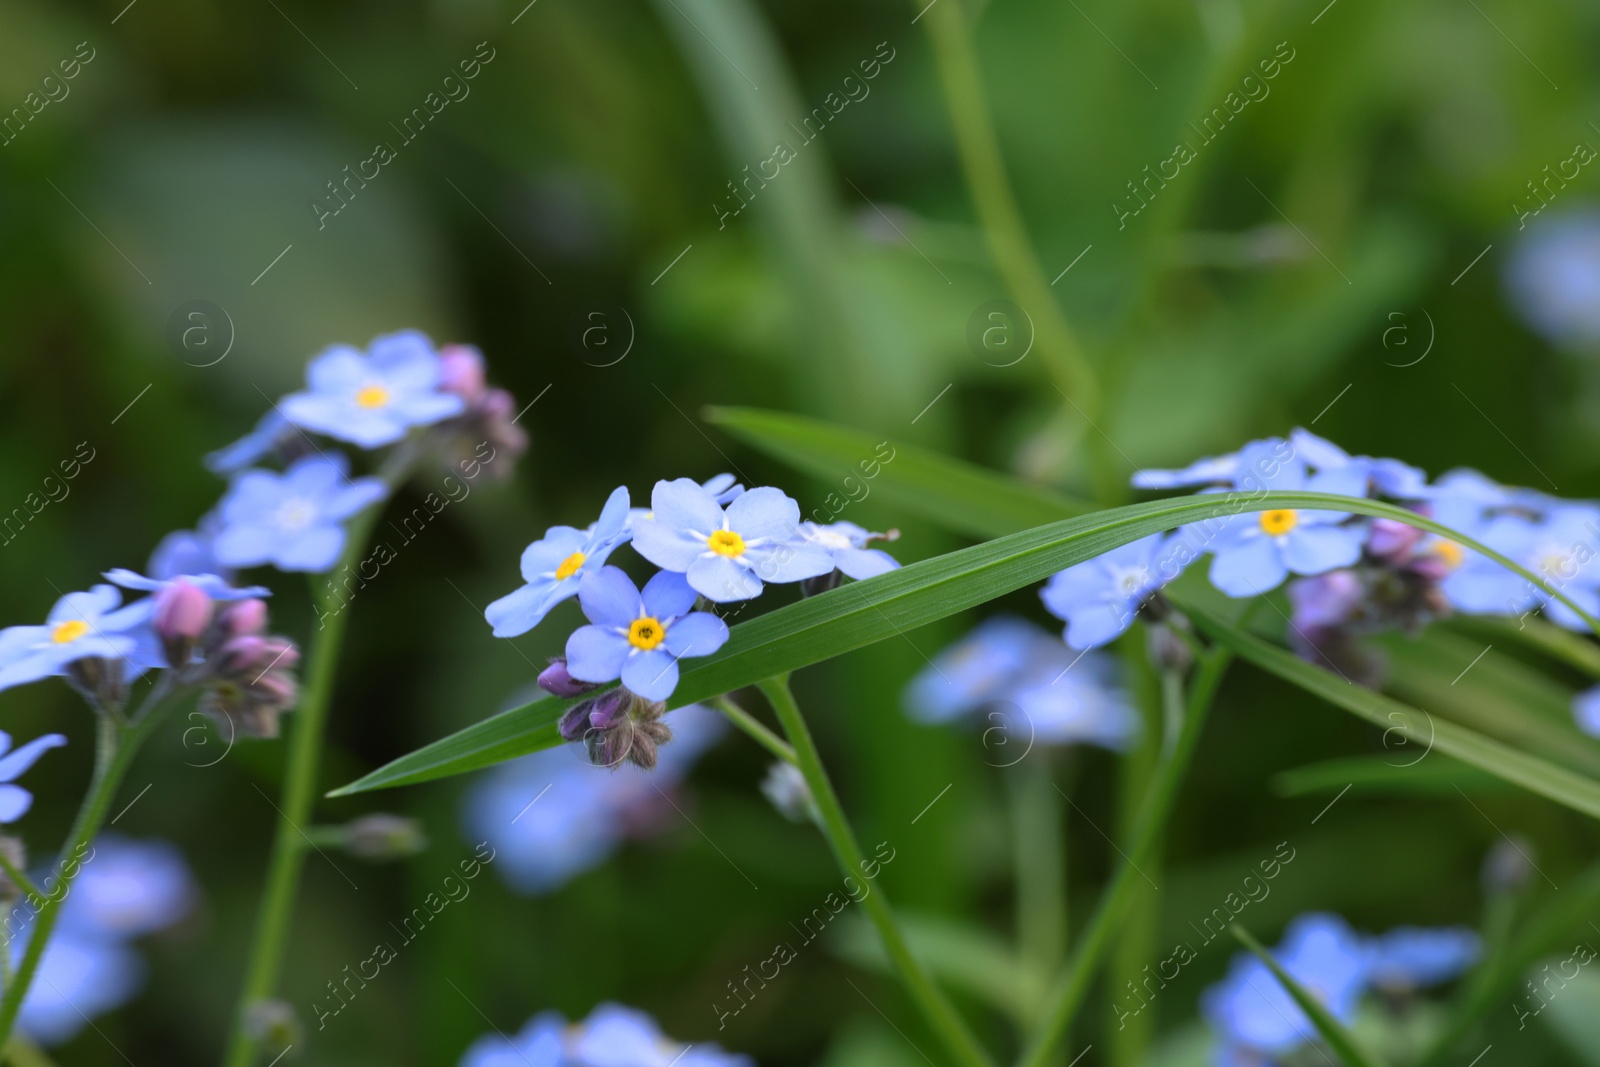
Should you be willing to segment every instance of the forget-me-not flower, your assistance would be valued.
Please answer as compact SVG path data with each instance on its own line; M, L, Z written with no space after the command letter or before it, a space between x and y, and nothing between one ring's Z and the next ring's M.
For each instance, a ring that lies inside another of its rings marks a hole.
M527 632L537 625L556 604L577 594L582 577L602 567L610 554L621 542L629 509L629 494L624 486L612 492L597 522L585 530L564 526L550 527L543 538L528 545L521 557L521 571L525 585L488 605L485 615L496 637L514 637Z
M121 607L121 592L113 585L100 584L85 592L68 593L55 603L43 626L14 626L0 630L0 690L62 674L73 661L92 657L113 660L128 660L135 669L160 663L158 647L142 648L137 635L148 621L153 606L148 599ZM152 658L148 664L138 662L141 652L148 652Z
M633 544L640 555L665 571L684 573L691 588L715 602L746 600L760 594L764 582L794 582L832 572L835 560L827 550L798 540L800 515L797 503L777 488L761 487L745 491L723 509L710 492L690 479L657 482L652 495L652 517L638 519L633 525Z
M146 566L146 574L153 579L167 579L204 574L212 574L231 580L232 570L216 559L214 552L215 538L221 527L220 518L214 511L202 517L195 530L176 530L164 536L153 551Z
M1152 534L1063 570L1050 578L1040 593L1047 610L1067 623L1064 640L1075 649L1099 648L1128 629L1144 600L1177 575L1177 556L1162 551L1167 540L1160 534Z
M1401 926L1369 941L1369 977L1373 985L1387 989L1418 989L1440 984L1459 976L1476 962L1481 952L1481 939L1477 933L1465 927L1433 928Z
M626 688L647 700L666 701L676 687L679 678L678 661L687 656L706 656L718 650L729 638L727 623L707 612L691 612L696 596L682 574L663 570L648 581L641 593L622 570L608 565L583 576L579 589L580 604L591 625L581 627L570 636L566 648L568 674L581 681L603 683L620 678Z
M329 456L308 456L294 462L282 475L258 469L237 477L218 507L223 526L215 541L215 557L227 567L248 567L269 563L284 571L322 572L332 568L344 547L346 534L342 521L387 495L385 482L372 476L350 480L347 459L340 453Z
M1578 693L1573 699L1572 708L1576 724L1579 729L1590 736L1600 738L1600 685Z
M145 965L137 952L120 941L81 937L62 930L50 938L16 1020L18 1028L36 1043L48 1047L62 1044L78 1034L96 1016L112 1011L132 999L144 981ZM27 944L25 935L12 940L13 968L20 962Z
M314 358L308 366L309 390L285 396L279 407L292 424L370 449L397 442L413 427L430 425L466 411L466 402L460 395L440 390L441 360L428 338L418 331L408 330L375 338L366 353L347 345L334 345Z
M724 472L716 475L701 484L701 487L709 493L718 505L725 506L745 492L745 487L736 481L734 474ZM630 508L622 541L632 540L633 527L637 521L654 518L653 508Z
M284 445L300 434L278 408L274 407L262 416L254 428L242 438L205 456L204 465L215 474L230 475L241 471L282 450Z
M700 1042L688 1046L669 1039L647 1013L616 1004L600 1004L585 1021L568 1026L560 1015L549 1011L530 1020L518 1034L510 1038L498 1033L480 1038L466 1052L457 1067L756 1067L748 1056L725 1052L717 1044Z
M927 668L919 672L906 687L902 699L907 714L914 720L932 723L951 722L967 716L993 701L1004 698L1035 659L1047 654L1047 646L1061 643L1037 625L1016 617L1000 615L987 618L964 637L938 653Z
M1555 345L1592 346L1600 342L1600 213L1592 209L1534 222L1515 250L1506 269L1505 282L1514 306L1533 329Z
M15 783L16 779L33 765L48 749L65 745L66 738L59 734L43 735L11 751L11 735L0 730L0 823L14 822L28 811L33 801L32 793Z
M887 540L896 535L875 534L851 522L841 521L824 525L809 521L799 524L799 538L806 543L822 548L831 555L836 569L846 576L859 581L886 573L900 566L899 562L883 550L866 547L874 540Z

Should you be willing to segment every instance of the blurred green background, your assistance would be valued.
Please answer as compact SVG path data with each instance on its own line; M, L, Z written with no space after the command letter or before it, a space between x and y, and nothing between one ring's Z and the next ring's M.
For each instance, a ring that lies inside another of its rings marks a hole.
M28 622L111 566L139 567L162 534L194 523L223 490L199 458L243 433L321 347L410 326L483 347L494 380L517 394L533 444L510 483L477 485L355 601L323 779L330 787L515 701L579 616L573 604L517 642L492 640L480 608L516 585L519 550L554 522L588 523L612 486L736 469L789 490L808 512L833 491L760 458L701 420L708 403L780 407L924 445L1089 496L1084 440L1100 430L1127 463L1171 465L1308 422L1353 452L1399 456L1435 474L1457 464L1573 498L1600 492L1596 441L1583 416L1584 357L1555 351L1517 321L1500 283L1526 185L1595 133L1600 8L1575 2L1165 0L965 3L996 132L1035 251L1109 394L1098 431L1059 397L1037 356L1006 367L969 343L969 325L985 302L1009 298L978 228L918 5L726 0L363 3L8 0L0 9L0 109L14 108L85 41L95 58L0 151L0 501L9 510L85 440L96 458L0 555L4 623ZM490 1020L508 1033L547 1007L579 1018L604 998L648 1008L677 1039L717 1040L766 1064L914 1065L933 1044L893 982L813 950L721 1034L710 1002L837 883L819 835L781 819L760 796L761 752L729 736L690 777L685 819L545 899L516 897L490 874L298 1056L317 1064L452 1064ZM1303 909L1336 909L1361 928L1477 921L1479 864L1500 828L1527 834L1557 884L1592 855L1597 835L1579 815L1512 791L1411 798L1349 796L1313 826L1327 796L1279 797L1272 775L1325 757L1381 751L1377 731L1244 668L1230 678L1174 822L1155 946L1166 944L1284 839L1299 856L1250 919L1264 939ZM1010 862L1003 782L975 736L911 725L898 708L904 681L965 624L958 620L804 673L800 691L863 839L898 848L883 884L906 909L1010 934ZM283 745L242 744L212 768L171 728L141 758L124 793L155 784L117 829L179 842L205 890L202 912L146 950L153 969L143 997L58 1051L61 1064L216 1063L238 983L273 824ZM465 856L458 780L322 805L325 822L394 809L424 820L433 848L395 868L351 867L359 891L311 858L283 992L300 1012ZM91 719L64 685L8 691L1 726L22 737L60 728L73 742L30 777L40 801L22 831L39 855L58 843L91 764ZM1294 59L1138 216L1117 221L1129 188L1283 41ZM735 217L728 188L876 53L879 74ZM1096 749L1061 760L1057 776L1096 827L1113 827L1117 760ZM1107 841L1076 812L1066 819L1075 928L1107 869ZM174 314L197 299L225 310L234 344L214 366L172 341ZM495 58L410 144L391 130L482 43ZM895 554L911 561L958 546L950 535L868 498L846 517L904 533ZM1224 971L1228 950L1212 947L1156 1005L1163 1034L1192 1025L1199 989ZM310 204L381 140L399 155L321 227ZM271 573L275 628L304 640L313 624L299 578ZM1537 1026L1501 1062L1591 1064ZM1111 992L1101 984L1073 1035L1102 1064ZM1546 210L1553 215L1595 200L1587 171ZM998 1047L1010 1040L999 1017L964 1000ZM600 308L610 349L583 346ZM909 821L949 782L951 792L913 827ZM1031 591L1009 605L1042 620Z

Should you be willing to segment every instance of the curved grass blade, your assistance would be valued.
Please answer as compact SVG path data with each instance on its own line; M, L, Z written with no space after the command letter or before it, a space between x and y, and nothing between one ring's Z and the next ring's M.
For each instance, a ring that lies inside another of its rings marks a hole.
M1384 1067L1383 1062L1361 1048L1348 1031L1326 1008L1281 967L1275 959L1238 923L1230 925L1230 931L1243 945L1265 964L1282 987L1294 1000L1310 1020L1324 1040L1340 1059L1345 1067ZM1259 994L1265 999L1267 991L1263 990Z
M1273 791L1280 796L1294 797L1317 793L1341 793L1348 788L1353 793L1385 796L1408 795L1444 795L1455 798L1457 788L1474 792L1512 789L1510 785L1498 777L1451 757L1436 754L1430 758L1418 759L1413 763L1410 756L1373 756L1345 757L1320 761L1277 773L1271 780Z

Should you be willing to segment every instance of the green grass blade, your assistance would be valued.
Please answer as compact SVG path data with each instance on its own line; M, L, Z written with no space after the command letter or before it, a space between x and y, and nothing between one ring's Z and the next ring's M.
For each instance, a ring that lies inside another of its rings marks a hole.
M1457 788L1474 792L1509 790L1510 786L1499 777L1450 757L1435 753L1426 759L1402 752L1386 756L1345 757L1321 761L1280 772L1270 780L1274 792L1281 796L1292 797L1318 793L1341 793L1348 788L1353 794L1448 796L1455 799Z
M1276 960L1240 925L1234 924L1229 928L1236 938L1266 965L1280 984L1303 1010L1332 1051L1340 1058L1344 1067L1383 1067L1383 1062L1359 1047L1350 1033L1331 1013L1278 964Z

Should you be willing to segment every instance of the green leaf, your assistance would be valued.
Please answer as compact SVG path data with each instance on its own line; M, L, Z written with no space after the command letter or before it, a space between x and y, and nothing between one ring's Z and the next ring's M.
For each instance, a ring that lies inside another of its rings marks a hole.
M1341 1059L1345 1067L1383 1067L1382 1061L1359 1047L1350 1033L1327 1011L1325 1007L1280 966L1276 960L1241 926L1235 923L1230 928L1235 937L1263 962L1282 986L1306 1014L1328 1045Z
M1345 680L1251 634L1245 632L1193 607L1185 609L1194 624L1219 644L1265 670L1412 742L1455 758L1588 815L1600 819L1600 782L1510 747L1481 734Z
M1392 755L1351 757L1326 760L1281 772L1272 778L1272 788L1281 796L1298 796L1319 792L1341 792L1349 787L1352 792L1384 795L1407 794L1447 794L1454 797L1456 788L1476 792L1507 787L1499 777L1440 753L1421 759L1403 749Z

